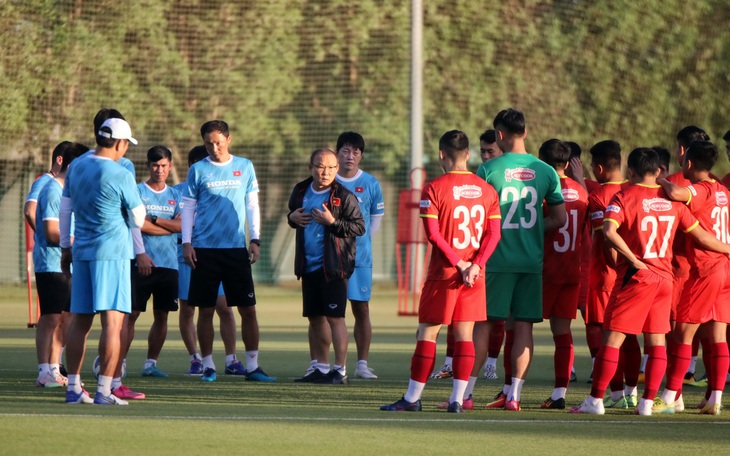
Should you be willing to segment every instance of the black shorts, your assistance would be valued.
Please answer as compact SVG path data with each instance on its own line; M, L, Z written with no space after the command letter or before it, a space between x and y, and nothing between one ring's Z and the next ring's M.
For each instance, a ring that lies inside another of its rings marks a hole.
M347 279L337 279L327 282L324 275L323 268L313 272L303 274L302 279L303 309L303 317L317 317L321 316L339 318L345 318L347 299Z
M63 311L67 312L70 311L71 283L71 279L66 276L62 273L52 272L35 272L36 282L36 286L40 303L40 307L41 315L52 314L59 314Z
M153 309L156 311L178 311L178 271L174 269L153 267L151 275L145 277L140 275L136 271L136 285L134 289L136 295L132 305L132 310L135 311L145 312L147 308L147 303L150 297L153 296Z
M253 280L248 250L245 248L217 249L195 248L197 263L191 273L188 304L195 307L214 307L217 299L219 287L222 282L226 298L229 307L250 307L256 304Z

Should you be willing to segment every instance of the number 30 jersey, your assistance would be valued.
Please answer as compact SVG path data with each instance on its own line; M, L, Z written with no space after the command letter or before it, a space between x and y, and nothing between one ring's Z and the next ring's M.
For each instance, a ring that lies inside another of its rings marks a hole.
M669 200L666 194L659 185L652 186L637 184L631 185L614 195L606 208L604 220L616 224L618 233L636 257L643 262L654 272L669 280L673 280L671 260L672 256L672 246L677 228L687 233L697 226L698 222L684 204ZM624 277L628 266L626 259L619 254L617 268L618 278Z
M487 233L488 219L500 218L498 196L494 188L469 171L451 171L427 183L423 189L420 204L420 218L434 218L438 220L439 232L446 242L463 261L471 261L476 257L481 245L491 233ZM459 273L440 249L434 248L432 253L427 275L428 280L443 280L457 277Z
M715 180L699 181L687 187L691 195L687 205L690 211L697 219L701 227L707 231L714 234L718 240L726 244L730 243L729 226L728 226L730 198L728 190L724 185ZM703 249L691 239L686 238L686 251L691 268L695 270L701 278L726 265L727 258L724 254Z
M530 154L514 153L510 152L482 164L476 174L493 186L499 195L502 220L501 240L487 264L487 272L533 273L542 274L544 241L543 200L550 206L562 204L564 200L562 195L559 176L553 168Z
M561 284L581 282L581 265L584 252L583 248L585 231L588 221L587 213L588 203L588 195L586 190L576 181L567 177L560 177L561 191L565 201L566 221L562 227L546 236L544 253L543 282Z

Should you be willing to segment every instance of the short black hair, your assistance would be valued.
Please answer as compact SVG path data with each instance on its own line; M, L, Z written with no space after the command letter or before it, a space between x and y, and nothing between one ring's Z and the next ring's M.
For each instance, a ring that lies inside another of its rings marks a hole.
M172 162L172 154L170 150L164 146L158 145L149 149L147 153L147 163L154 163L166 158Z
M229 128L228 124L222 120L213 120L206 122L201 126L200 131L201 137L205 138L205 135L209 134L216 131L226 137L230 136Z
M491 144L496 142L496 131L493 129L488 129L481 134L479 138L480 142L484 142L488 144Z
M493 122L493 126L496 130L500 127L510 133L520 135L525 133L525 119L524 115L521 111L511 108L509 108L498 113Z
M363 137L358 133L352 131L348 131L340 134L337 140L335 151L336 153L344 146L348 145L354 148L359 149L363 154L365 151L365 142Z
M189 168L195 163L208 157L209 155L205 146L203 145L199 145L194 147L189 151L187 159Z
M691 161L693 167L700 171L710 171L717 161L718 157L718 149L711 141L693 141L687 149L684 159Z
M652 149L658 154L660 165L661 166L668 170L670 165L671 158L671 154L668 149L660 146L653 146Z
M442 135L439 141L439 149L448 157L453 160L465 157L468 152L469 146L469 141L467 135L463 131L457 130L451 130Z
M605 140L597 143L589 149L594 164L600 165L608 171L612 171L620 168L621 160L621 146L617 141L611 140Z
M629 155L627 163L628 167L640 176L645 176L648 174L655 174L659 169L659 157L656 151L650 148L642 147L633 150Z
M730 130L728 130L723 136L723 140L726 141L730 141Z
M66 149L63 154L63 161L61 167L61 172L66 171L66 170L73 160L84 154L89 151L89 147L83 144L74 142L68 147Z
M677 133L676 139L678 144L683 147L688 148L691 142L699 140L705 141L709 141L710 139L709 135L702 129L696 126L691 125L683 128Z
M544 142L539 149L539 158L552 167L557 169L561 169L565 167L570 158L570 149L567 144L557 139L552 138Z
M580 145L575 142L571 141L563 141L570 149L570 159L571 159L575 157L581 158L582 154L582 150L580 146Z

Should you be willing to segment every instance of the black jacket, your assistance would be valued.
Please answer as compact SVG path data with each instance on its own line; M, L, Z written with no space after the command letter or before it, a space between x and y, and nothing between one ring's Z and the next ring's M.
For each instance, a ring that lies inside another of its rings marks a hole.
M356 196L336 180L332 184L328 204L327 205L335 219L334 224L325 228L323 268L326 280L349 278L352 274L355 266L356 244L356 237L365 234L365 223ZM303 206L303 197L314 179L311 177L295 185L288 204L290 212L287 216L287 221L292 228L296 228L295 276L299 279L303 275L305 263L304 242L304 229L291 222L288 215Z

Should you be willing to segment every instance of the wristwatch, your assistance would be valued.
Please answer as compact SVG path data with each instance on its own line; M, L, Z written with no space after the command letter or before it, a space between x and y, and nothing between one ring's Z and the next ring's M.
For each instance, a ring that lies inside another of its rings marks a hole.
M250 244L255 244L260 247L261 243L260 245L260 240L258 239L251 239L250 242Z
M158 217L159 216L153 215L149 218L151 218L151 223L155 224L156 226Z

